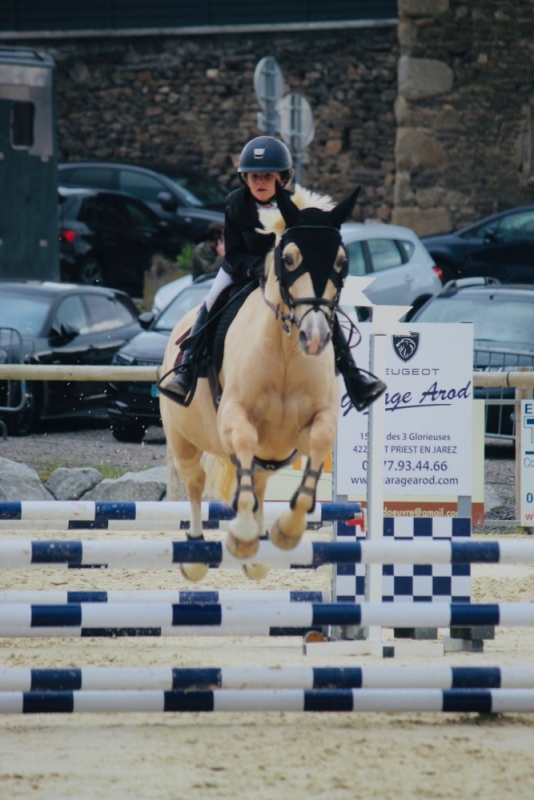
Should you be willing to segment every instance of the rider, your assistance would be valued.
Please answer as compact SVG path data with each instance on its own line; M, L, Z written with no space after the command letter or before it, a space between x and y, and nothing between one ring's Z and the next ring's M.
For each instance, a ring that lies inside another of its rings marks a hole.
M262 136L249 141L242 151L238 166L239 177L244 185L229 194L226 201L225 218L225 258L209 292L199 311L188 338L182 343L183 357L174 377L163 388L164 393L172 393L172 399L182 405L189 404L194 383L194 363L202 356L204 335L210 311L221 292L232 283L244 283L259 278L263 273L265 257L275 244L275 234L266 235L256 232L261 226L258 209L276 209L275 186L277 180L285 189L291 179L293 171L291 155L286 145L274 137ZM359 370L355 363L339 322L336 317L333 334L336 366L343 376L348 394L354 406L360 411L372 404L387 389L383 382Z

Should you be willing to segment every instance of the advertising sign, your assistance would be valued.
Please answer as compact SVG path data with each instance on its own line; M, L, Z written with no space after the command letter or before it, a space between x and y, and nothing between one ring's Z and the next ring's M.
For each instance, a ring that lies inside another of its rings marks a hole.
M527 527L534 527L534 402L530 400L523 400L521 404L521 416L520 420L521 430L521 464L520 507L521 525Z
M388 336L385 380L388 386L386 397L386 424L384 434L384 493L386 497L436 495L471 496L472 482L473 333L471 324L406 323L409 336ZM366 490L368 458L368 414L356 412L345 393L338 426L336 473L336 492L343 495L360 494ZM365 368L369 362L369 339L371 324L359 324L362 342L353 351L357 364Z

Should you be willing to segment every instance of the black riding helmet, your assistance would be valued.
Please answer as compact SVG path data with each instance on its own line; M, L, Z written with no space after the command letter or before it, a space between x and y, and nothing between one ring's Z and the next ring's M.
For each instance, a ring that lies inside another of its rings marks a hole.
M293 164L290 151L284 143L274 137L266 136L260 136L248 142L243 149L241 153L237 170L243 182L242 173L276 172L281 174L284 186L289 180L293 172Z

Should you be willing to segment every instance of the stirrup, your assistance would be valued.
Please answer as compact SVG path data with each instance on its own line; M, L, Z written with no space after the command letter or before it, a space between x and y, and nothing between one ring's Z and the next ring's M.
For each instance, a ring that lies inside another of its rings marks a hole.
M158 391L166 398L176 403L182 407L188 407L192 401L195 393L198 379L198 371L190 361L175 367L159 379L157 385ZM178 374L185 371L187 367L191 370L191 381L189 389L185 395L179 395L161 384L173 372L175 376Z

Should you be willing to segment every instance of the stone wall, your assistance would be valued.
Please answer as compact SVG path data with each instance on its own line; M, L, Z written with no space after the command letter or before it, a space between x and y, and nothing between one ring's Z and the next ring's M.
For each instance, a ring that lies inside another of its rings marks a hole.
M205 171L227 190L235 184L235 164L244 142L259 133L256 126L257 103L252 89L255 64L265 55L275 55L284 73L288 90L304 92L315 112L317 129L304 170L304 184L339 199L359 182L363 185L360 204L355 211L355 218L372 217L389 220L393 203L395 119L394 114L398 53L397 33L394 27L271 34L251 34L83 39L52 43L44 48L55 58L58 68L59 151L61 160L116 160L150 164L161 162L181 168Z
M398 95L395 107L397 128L395 151L396 170L393 221L411 227L420 234L439 232L463 225L505 208L534 202L531 108L534 104L534 3L530 0L399 0L399 38Z

